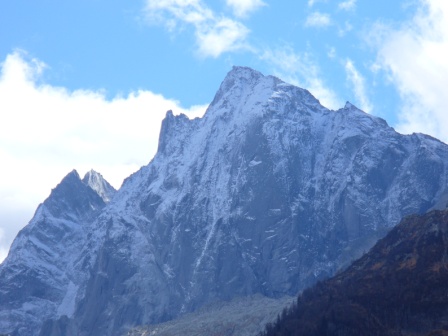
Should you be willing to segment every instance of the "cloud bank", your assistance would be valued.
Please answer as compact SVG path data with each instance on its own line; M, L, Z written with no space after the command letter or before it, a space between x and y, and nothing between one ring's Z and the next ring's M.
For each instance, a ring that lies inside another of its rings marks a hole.
M399 116L399 124L396 129L404 133L408 133L417 131L430 134L448 143L448 133L447 129L448 119L446 96L448 84L448 61L446 57L448 53L448 2L443 0L422 0L415 16L409 21L397 28L378 24L375 28L373 36L377 50L377 59L375 67L386 71L389 79L397 89L402 99L402 106Z
M65 175L73 169L77 169L81 175L92 168L102 173L104 177L116 187L120 186L123 179L150 161L156 151L161 122L170 108L176 114L183 113L191 117L202 116L207 106L194 106L188 109L182 108L178 102L148 91L133 92L126 96L107 100L102 92L82 90L72 91L42 83L42 75L46 67L44 63L36 59L30 58L23 52L17 51L8 55L1 65L0 72L0 163L0 244L0 262L6 256L6 252L17 231L29 221L38 204L44 200Z
M246 40L249 33L249 29L239 21L233 19L222 15L218 15L200 0L146 0L146 4L145 11L148 22L152 23L165 25L169 30L173 32L186 26L193 28L199 55L206 57L218 58L221 54L228 52L243 49L248 47ZM263 5L263 2L255 0L247 0L238 2L230 0L227 0L227 4L232 7L236 15L243 16Z

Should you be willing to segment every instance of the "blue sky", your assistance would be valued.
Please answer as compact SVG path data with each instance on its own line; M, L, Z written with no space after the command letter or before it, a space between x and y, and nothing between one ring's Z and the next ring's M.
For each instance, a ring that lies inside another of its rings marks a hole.
M232 65L248 65L267 74L285 75L306 87L306 73L289 69L271 58L283 53L283 61L287 63L287 55L299 57L304 66L319 68L312 75L321 79L324 85L333 91L338 102L349 99L355 100L346 79L343 63L350 58L356 68L370 81L376 80L368 72L376 57L374 48L366 40L369 30L377 23L394 25L413 16L418 3L398 1L296 1L264 1L258 0L234 1L242 7L232 6L232 1L103 1L99 0L54 2L17 0L13 2L3 2L0 6L0 55L3 60L16 49L26 51L29 57L38 59L48 66L40 81L72 90L79 89L104 90L109 99L119 94L123 95L139 89L149 90L180 101L183 106L208 103L213 97L215 90ZM218 29L217 47L207 46L207 37L211 36ZM232 45L226 46L226 33L236 35ZM385 91L382 87L374 91L380 96ZM194 23L188 16L201 15ZM229 27L215 28L227 22Z
M156 150L160 123L168 109L194 117L202 115L224 77L233 65L245 65L308 89L327 107L336 110L349 101L365 111L385 119L392 126L402 133L423 132L448 142L448 115L444 98L448 92L448 1L442 0L306 0L284 1L262 0L140 0L136 1L72 0L61 1L39 0L0 1L0 192L0 261L4 257L9 245L19 229L30 219L37 205L47 197L51 189L74 167L82 174L91 168L99 171L118 188L125 177L150 161Z

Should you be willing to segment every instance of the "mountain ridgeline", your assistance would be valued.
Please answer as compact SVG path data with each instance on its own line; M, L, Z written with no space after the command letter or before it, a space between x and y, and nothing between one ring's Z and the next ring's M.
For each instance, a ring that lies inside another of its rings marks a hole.
M44 318L63 316L72 314L75 308L74 297L78 283L84 280L83 276L75 270L76 257L82 249L87 239L89 227L116 191L97 173L93 171L88 172L82 181L77 171L71 171L51 193L48 199L39 206L33 218L25 228L21 230L12 245L8 257L0 266L0 333L19 335L37 335Z
M369 249L406 215L445 207L448 199L448 145L423 134L400 135L382 119L366 114L349 103L337 111L327 110L307 91L245 67L234 67L225 78L203 118L190 119L168 112L162 124L158 152L150 163L126 179L121 188L105 202L99 191L80 180L63 188L60 184L39 209L29 225L18 236L0 270L0 332L21 335L119 335L132 326L163 322L196 310L205 304L257 294L273 297L296 294L321 279L330 276ZM31 283L40 283L37 291L22 291ZM37 253L25 253L27 242L36 242L32 247ZM47 204L59 210L46 214ZM61 244L70 247L62 253ZM46 265L46 271L35 265ZM53 239L40 239L43 234Z

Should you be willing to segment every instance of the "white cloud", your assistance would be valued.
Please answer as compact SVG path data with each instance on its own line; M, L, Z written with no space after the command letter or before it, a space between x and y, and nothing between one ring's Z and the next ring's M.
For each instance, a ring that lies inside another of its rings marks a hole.
M145 12L149 22L165 25L170 31L174 31L180 26L190 25L194 28L199 54L204 57L217 57L226 52L247 48L246 38L249 33L249 29L241 23L221 15L217 15L209 8L199 0L146 0ZM243 4L234 7L235 11L240 11L246 15L248 11L255 9L255 7L260 1L243 1Z
M345 68L347 79L351 85L358 103L360 104L360 108L364 111L368 113L372 112L373 106L368 97L365 84L365 80L363 76L359 72L354 65L352 61L348 59L345 64Z
M352 31L353 27L350 22L346 21L342 27L340 26L339 25L338 32L338 36L343 37L349 32Z
M398 28L392 28L382 25L377 25L374 36L377 50L377 63L374 68L385 70L393 84L397 87L402 99L403 105L400 116L400 122L396 129L404 133L417 132L424 132L439 138L448 143L448 118L446 98L448 83L448 1L442 0L421 0L419 9L413 18Z
M297 53L289 47L278 49L265 51L261 58L274 66L274 73L285 81L309 90L325 107L332 109L336 109L342 107L342 102L332 90L325 86L325 84L320 75L320 70L317 64L312 59L308 53Z
M330 15L326 13L314 12L313 12L306 18L305 25L307 27L326 27L332 24L331 20Z
M0 264L6 257L8 252L6 246L8 244L4 243L3 244L4 236L4 228L3 230L0 226Z
M107 100L102 93L84 90L70 91L64 88L39 83L43 80L41 75L45 65L38 60L30 59L22 52L17 51L7 56L0 69L0 163L0 227L4 235L0 239L0 253L6 249L17 232L31 217L38 204L48 196L50 191L71 169L77 169L81 175L92 168L102 173L115 187L119 187L123 179L149 161L156 152L161 122L167 110L172 109L174 113L184 113L191 117L202 115L206 106L197 106L187 109L180 107L178 102L148 91L139 91L131 93L127 96Z
M227 5L232 8L233 11L235 16L240 17L246 17L249 13L254 11L259 8L266 5L263 1L259 0L226 0Z
M357 0L347 0L340 3L339 2L338 8L344 10L353 10L355 8Z
M335 47L330 47L328 50L327 55L330 59L334 59L336 56L337 55Z
M327 2L327 0L308 0L308 5L309 7L313 7L314 5L315 4L319 2Z
M241 23L228 19L223 18L216 22L213 26L201 27L197 30L197 39L199 43L199 51L201 55L216 57L219 57L222 53L246 48L243 41L248 33L248 30Z
M147 17L151 22L159 23L164 23L173 29L179 24L185 24L200 25L214 19L214 15L212 11L201 3L200 0L147 0L145 10Z

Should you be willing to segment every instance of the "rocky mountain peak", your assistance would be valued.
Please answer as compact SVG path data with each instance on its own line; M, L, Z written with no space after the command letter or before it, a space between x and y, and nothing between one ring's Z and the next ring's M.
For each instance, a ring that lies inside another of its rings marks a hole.
M236 110L235 113L239 113L244 112L246 115L249 111L241 108L248 103L252 105L255 102L265 102L272 94L275 90L275 84L282 82L278 79L271 76L265 76L259 72L247 67L234 67L227 75L221 84L205 116L216 115L223 115L227 114L231 110Z
M92 169L86 173L82 181L84 183L95 191L102 199L106 204L112 199L116 192L115 188L114 188L105 180L101 174L97 172Z
M265 77L262 73L249 67L241 66L233 66L231 70L230 70L225 78L222 83L225 87L229 82L252 83L256 82Z
M194 120L190 120L186 115L182 114L178 115L174 115L172 111L168 110L162 123L159 137L158 150L158 155L168 155L173 152L190 132L190 126L196 123Z
M111 195L108 183L97 173L92 171L85 175L85 183L81 180L77 171L73 170L63 178L59 184L52 190L50 196L40 205L31 221L19 233L12 244L9 255L0 266L0 333L6 331L15 335L36 335L42 324L42 320L62 316L71 316L75 308L75 299L78 286L82 277L81 272L75 270L76 260L87 238L89 226L106 205L105 201L99 196L98 191L108 191Z
M248 68L235 67L227 75L203 118L189 119L169 111L162 125L158 152L152 161L129 178L108 205L98 194L100 177L92 172L81 181L76 173L70 173L52 193L50 210L53 226L51 231L47 224L48 212L36 219L39 224L23 232L22 237L57 232L62 223L66 245L71 242L71 253L61 246L60 236L41 240L42 258L57 251L63 280L54 308L58 314L49 313L37 320L41 308L35 315L35 329L42 327L41 335L58 335L58 329L67 328L80 335L97 334L114 335L135 324L155 323L170 319L209 303L254 294L277 297L287 294L294 295L300 290L333 273L368 249L406 214L426 211L436 203L448 185L448 146L422 137L419 141L399 134L377 119L356 109L331 111L324 107L307 91ZM0 328L0 332L10 332L24 323L25 319ZM51 276L45 276L42 294L54 284ZM21 312L27 296L21 296L15 312ZM0 296L0 317L10 312L1 306L4 299ZM0 295L8 290L0 282ZM35 281L32 273L27 280ZM22 286L19 275L15 280Z
M344 109L349 109L356 108L357 110L357 107L348 101L347 101L344 107Z
M96 175L88 175L86 183L81 179L77 171L73 170L63 178L61 182L52 190L50 195L44 203L48 209L54 216L63 218L67 216L71 218L76 215L77 216L83 217L90 214L94 210L104 207L105 202L98 192L88 184L89 176L90 176L90 182L93 186L94 181L98 182L97 189L102 185L101 180L96 177Z
M74 169L68 173L61 181L56 187L57 188L61 186L61 185L77 183L81 181L80 175L79 174L76 169Z

